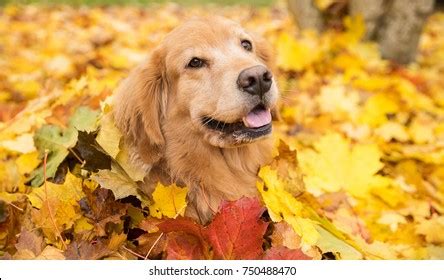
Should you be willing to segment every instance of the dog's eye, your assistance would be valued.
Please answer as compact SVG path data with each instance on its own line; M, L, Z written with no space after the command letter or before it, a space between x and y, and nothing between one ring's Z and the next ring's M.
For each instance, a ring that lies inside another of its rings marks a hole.
M252 51L252 43L248 40L242 40L241 43L242 47L246 50L248 51Z
M204 66L204 61L201 59L195 57L191 59L187 66L187 67L194 68L200 68Z

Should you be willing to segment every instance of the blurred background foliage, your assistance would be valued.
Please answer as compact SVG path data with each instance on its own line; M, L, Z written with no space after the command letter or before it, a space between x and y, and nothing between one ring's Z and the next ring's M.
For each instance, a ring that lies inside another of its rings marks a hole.
M160 0L8 0L0 0L0 3L5 4L11 3L18 4L28 4L32 3L47 4L59 4L82 5L140 5L155 4L173 2L180 4L187 5L214 4L223 5L227 5L244 4L258 6L265 6L270 5L276 1L272 0L184 0L180 1L178 0L174 1Z

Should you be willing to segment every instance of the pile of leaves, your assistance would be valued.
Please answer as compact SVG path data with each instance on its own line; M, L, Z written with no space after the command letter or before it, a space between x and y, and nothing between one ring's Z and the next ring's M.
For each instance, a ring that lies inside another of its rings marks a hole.
M175 5L136 7L3 6L0 13L0 256L4 259L444 259L444 78L444 14L437 13L430 18L421 39L417 63L407 66L396 65L380 58L375 44L361 41L365 28L361 18L345 18L341 27L321 34L297 30L283 5L265 8L237 7L182 7ZM130 163L119 132L113 122L108 101L115 86L169 31L191 15L203 15L217 13L238 21L266 37L276 51L278 80L282 95L281 120L274 125L275 149L273 162L259 170L257 187L262 197L223 203L210 224L200 225L185 217L187 188L158 185L151 198L138 190L144 174Z

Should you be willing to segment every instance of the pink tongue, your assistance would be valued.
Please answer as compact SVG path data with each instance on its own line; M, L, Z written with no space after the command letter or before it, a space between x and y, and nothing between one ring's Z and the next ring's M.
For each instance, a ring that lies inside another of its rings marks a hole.
M269 124L271 121L271 114L269 110L265 109L261 109L257 110L258 109L254 110L248 113L248 114L244 119L244 124L248 127L252 128L256 128Z

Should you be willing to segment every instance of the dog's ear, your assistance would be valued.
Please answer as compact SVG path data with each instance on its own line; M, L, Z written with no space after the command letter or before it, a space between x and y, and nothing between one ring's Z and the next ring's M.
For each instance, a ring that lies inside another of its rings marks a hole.
M168 85L166 78L165 62L163 50L159 48L153 51L152 55L143 63L133 70L125 80L124 79L117 89L114 102L114 116L117 127L122 131L128 144L134 146L138 149L137 153L141 156L143 161L149 165L160 159L162 150L165 143L161 125L166 108Z

